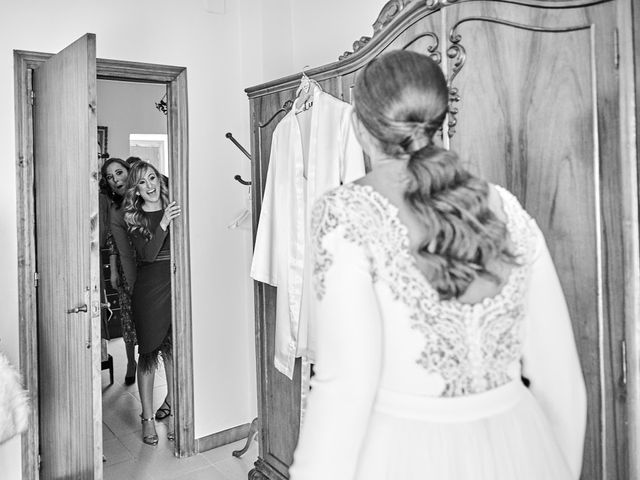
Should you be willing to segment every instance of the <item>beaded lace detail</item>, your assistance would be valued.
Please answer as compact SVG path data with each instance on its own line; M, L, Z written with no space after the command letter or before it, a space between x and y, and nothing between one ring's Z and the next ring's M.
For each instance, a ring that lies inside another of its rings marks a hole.
M410 311L412 327L424 336L425 344L417 363L430 373L439 374L446 384L441 396L451 397L483 392L497 387L511 381L510 368L521 357L524 314L525 282L540 232L534 221L522 208L515 197L504 189L498 187L507 219L507 227L518 263L511 269L508 279L498 294L473 304L462 303L456 299L442 300L418 268L416 260L409 250L409 236L406 226L399 220L397 208L370 186L347 184L323 195L313 209L312 226L315 252L314 279L317 296L321 299L326 291L325 276L333 262L332 253L325 248L323 240L329 233L336 231L346 240L361 247L368 260L373 283L385 283L395 300L404 303Z

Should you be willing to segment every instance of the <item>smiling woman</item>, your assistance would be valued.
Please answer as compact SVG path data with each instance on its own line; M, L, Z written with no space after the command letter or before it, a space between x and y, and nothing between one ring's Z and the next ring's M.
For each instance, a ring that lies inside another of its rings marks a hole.
M171 288L169 227L174 219L180 215L180 207L174 202L169 202L167 180L162 177L154 166L144 161L138 161L132 165L128 175L124 206L125 212L124 217L137 259L137 273L132 295L132 312L138 338L139 367L138 374L138 385L142 407L143 442L154 446L159 442L154 423L153 404L153 391L155 371L158 364L158 355L162 356L167 379L167 396L155 415L156 420L170 417L168 438L173 441L173 420L171 412L173 401L173 373L171 327Z

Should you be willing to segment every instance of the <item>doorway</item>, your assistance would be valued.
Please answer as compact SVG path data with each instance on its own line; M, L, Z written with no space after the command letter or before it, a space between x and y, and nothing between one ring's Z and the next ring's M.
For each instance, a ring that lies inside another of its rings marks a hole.
M173 418L164 410L165 418L160 414L154 423L159 437L159 444L153 450L140 441L142 427L139 415L143 410L136 370L136 354L137 334L131 314L131 295L125 292L133 286L134 265L131 253L111 258L112 248L123 249L127 242L117 242L109 224L112 215L117 211L123 214L125 191L116 192L103 175L108 172L124 174L123 164L131 165L136 157L149 163L163 176L168 177L168 151L166 93L166 85L157 83L127 82L97 79L98 164L101 170L99 205L100 228L99 233L100 246L101 302L104 306L101 310L102 424L103 478L115 478L128 469L139 472L138 467L130 464L135 458L150 458L153 453L173 457L174 445L167 438L169 428L173 428ZM153 405L159 408L169 393L163 357L158 359L152 392ZM124 278L128 286L119 283ZM167 320L171 313L167 310Z
M171 198L184 207L181 221L174 224L171 246L172 275L172 324L174 344L175 392L175 455L181 457L193 455L195 451L195 439L193 419L193 395L190 278L188 209L188 146L186 68L179 67L99 59L95 59L95 35L87 34L83 39L93 53L93 80L94 91L96 79L101 79L162 84L166 86L168 157ZM35 180L38 166L34 146L34 99L38 99L38 90L33 88L33 73L57 55L36 52L14 51L17 177L18 199L19 338L21 371L33 398L39 397L40 387L38 353L41 346L38 337L38 269L39 260L36 250L36 235ZM50 448L49 444L41 445L40 414L37 402L33 402L28 432L22 437L23 479L39 478L40 448ZM87 437L91 457L100 458L102 453L101 435L92 434ZM100 406L94 403L92 425L86 425L87 431L95 430L102 422ZM99 334L87 337L87 349L100 351ZM89 183L97 180L98 172L93 170L90 178L80 179ZM101 462L93 467L94 476L99 477L102 470ZM93 375L100 377L99 365L94 365Z

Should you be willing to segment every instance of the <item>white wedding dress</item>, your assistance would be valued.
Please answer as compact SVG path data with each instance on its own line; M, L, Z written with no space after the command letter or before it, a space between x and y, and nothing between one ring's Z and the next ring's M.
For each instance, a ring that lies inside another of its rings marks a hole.
M497 187L518 261L498 295L473 304L441 299L418 268L409 250L409 233L399 219L396 207L371 187L348 183L324 195L315 206L313 220L314 252L314 277L317 305L317 361L301 432L290 473L291 480L428 480L570 480L579 478L586 420L586 394L571 325L562 290L542 234L535 223L510 192ZM530 389L522 385L521 374L530 380Z

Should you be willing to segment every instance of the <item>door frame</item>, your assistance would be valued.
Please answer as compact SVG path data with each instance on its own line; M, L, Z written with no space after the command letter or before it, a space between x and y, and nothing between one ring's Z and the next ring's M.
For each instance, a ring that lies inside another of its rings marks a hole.
M173 274L172 289L172 324L174 344L174 384L176 399L174 409L176 440L175 455L180 458L196 454L194 422L190 258L188 191L188 122L186 68L181 67L97 58L96 63L97 79L165 84L167 88L169 155L170 197L184 208L180 222L174 223L171 245ZM34 185L35 173L33 147L32 72L54 54L14 50L14 84L17 202L19 325L20 370L32 400L28 429L22 436L22 478L30 480L39 478L39 438L37 314Z

